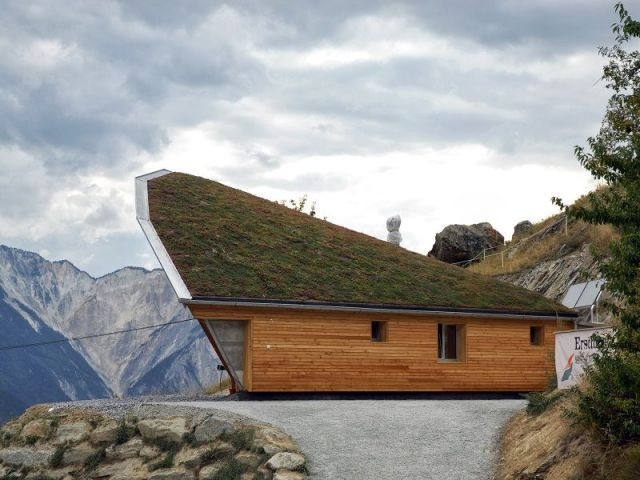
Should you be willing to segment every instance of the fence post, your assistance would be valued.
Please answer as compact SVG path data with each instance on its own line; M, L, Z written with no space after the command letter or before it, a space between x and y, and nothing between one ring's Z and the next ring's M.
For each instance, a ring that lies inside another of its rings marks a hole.
M483 261L486 260L486 249L483 249Z
M502 251L501 254L501 265L504 270L504 251Z
M565 236L568 236L568 217L565 213Z

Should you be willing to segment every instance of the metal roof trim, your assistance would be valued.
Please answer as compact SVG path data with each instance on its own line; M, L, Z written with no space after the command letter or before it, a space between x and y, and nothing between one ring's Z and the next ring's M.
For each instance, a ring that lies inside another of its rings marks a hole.
M150 219L148 196L148 181L171 173L169 170L163 169L136 177L135 182L136 216L138 222L157 259L165 273L173 289L181 302L192 298L190 293L157 233Z
M308 301L286 301L266 299L252 299L194 296L194 298L181 302L190 305L249 306L253 307L270 308L309 309L340 311L383 313L403 313L419 315L473 316L477 317L500 318L509 317L548 319L560 318L574 320L578 315L574 312L554 312L532 311L502 310L463 308L437 307L430 307L411 305L367 304Z

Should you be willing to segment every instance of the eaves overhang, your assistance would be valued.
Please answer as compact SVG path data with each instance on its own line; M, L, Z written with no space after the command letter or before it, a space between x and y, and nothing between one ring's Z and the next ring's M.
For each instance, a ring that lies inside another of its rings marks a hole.
M157 233L150 219L148 195L148 181L172 173L169 170L163 169L136 177L135 182L136 216L137 220L151 247L155 255L166 275L179 300L183 302L192 298L190 293Z
M381 313L400 313L416 315L497 318L556 319L574 320L579 315L574 312L550 311L532 311L470 308L437 307L412 305L371 304L355 303L306 301L287 301L271 299L254 299L223 297L195 296L190 299L180 301L187 305L209 305L266 308L279 308L358 312Z

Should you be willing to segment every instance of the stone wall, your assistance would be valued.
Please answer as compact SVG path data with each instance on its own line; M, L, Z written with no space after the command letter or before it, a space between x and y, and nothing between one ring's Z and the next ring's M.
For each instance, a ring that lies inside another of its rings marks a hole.
M121 480L299 480L306 478L306 460L290 437L284 432L272 426L218 411L185 409L156 406L143 406L129 410L117 420L97 412L66 408L53 408L42 405L31 408L18 418L6 423L0 430L0 479L51 480L71 480L79 478Z

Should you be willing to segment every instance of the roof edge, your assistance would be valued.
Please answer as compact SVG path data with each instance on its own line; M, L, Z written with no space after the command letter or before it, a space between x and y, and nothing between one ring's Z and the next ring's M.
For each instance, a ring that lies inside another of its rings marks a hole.
M322 310L361 312L396 313L403 313L419 315L439 315L458 316L503 317L541 318L548 319L558 318L573 320L579 316L574 312L484 309L472 308L434 307L411 305L374 304L312 301L287 301L271 299L256 299L220 297L195 296L188 300L181 301L187 305L245 306L267 308L313 309Z
M148 181L172 173L170 170L162 169L142 175L135 178L135 191L136 217L139 224L157 259L165 273L173 289L181 302L192 298L190 293L187 287L170 257L155 229L150 219L148 196Z

